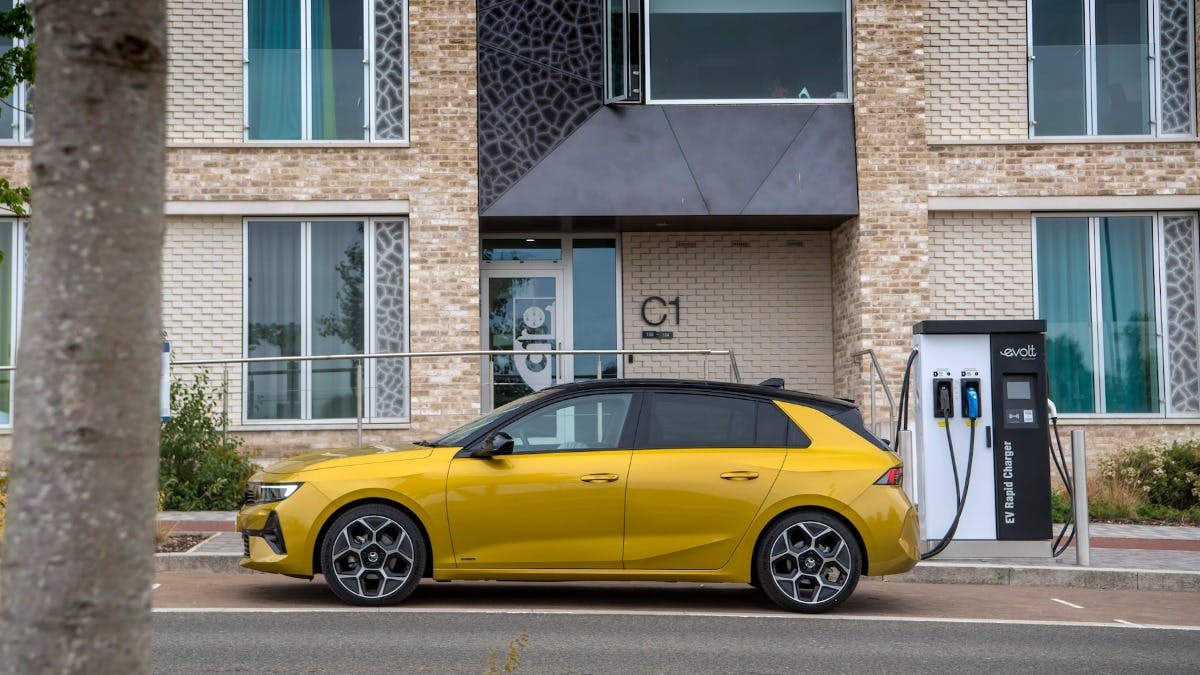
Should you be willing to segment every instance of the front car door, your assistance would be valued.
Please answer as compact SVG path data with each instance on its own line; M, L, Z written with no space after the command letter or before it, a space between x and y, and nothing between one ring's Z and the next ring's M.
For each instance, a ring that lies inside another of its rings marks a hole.
M499 428L514 440L513 453L489 458L472 458L466 449L451 461L447 485L448 516L457 564L462 569L608 569L620 567L626 490L638 396L631 392L605 392L578 396L549 403Z
M746 532L778 474L787 453L787 419L773 402L709 393L659 391L644 394L643 410L629 473L624 560L626 569L712 570L723 567Z

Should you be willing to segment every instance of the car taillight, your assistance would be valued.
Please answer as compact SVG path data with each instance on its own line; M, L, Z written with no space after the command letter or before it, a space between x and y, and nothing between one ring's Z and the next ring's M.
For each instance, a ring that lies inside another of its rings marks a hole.
M883 474L875 483L877 485L901 485L903 477L903 467L894 467Z

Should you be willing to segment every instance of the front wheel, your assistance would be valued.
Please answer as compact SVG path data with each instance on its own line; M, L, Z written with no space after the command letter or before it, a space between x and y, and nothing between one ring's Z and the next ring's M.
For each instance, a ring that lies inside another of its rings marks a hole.
M819 511L801 511L789 515L774 523L762 536L756 549L755 568L764 593L779 606L790 611L809 613L825 612L838 606L851 595L861 574L862 554L856 539L848 527L836 518Z
M349 510L337 518L328 529L322 542L321 555L322 570L329 588L343 601L356 605L377 606L396 604L407 598L420 582L425 558L425 542L417 525L408 515L396 508L381 504L367 504Z

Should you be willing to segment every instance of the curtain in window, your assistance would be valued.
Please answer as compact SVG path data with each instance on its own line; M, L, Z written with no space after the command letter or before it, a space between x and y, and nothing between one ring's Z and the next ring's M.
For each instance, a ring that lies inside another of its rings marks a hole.
M301 354L301 223L265 221L248 223L247 296L247 357L295 356ZM290 361L248 365L246 416L251 419L298 419L301 415L301 361Z
M1105 217L1099 220L1100 240L1101 299L1103 316L1102 337L1104 352L1104 377L1105 411L1111 413L1155 413L1160 411L1153 260L1152 217Z
M349 139L361 139L365 137L363 104L365 96L364 59L364 6L362 0L311 0L312 138L328 140Z
M249 139L298 140L302 135L300 23L300 0L247 0L248 58L248 105Z
M17 227L11 222L0 222L0 254L4 258L0 262L0 365L8 366L12 365L14 337L13 311L16 299L14 295L16 260L13 234ZM11 391L12 371L0 372L0 424L11 424Z
M1060 412L1096 413L1093 378L1094 373L1090 289L1090 275L1089 218L1038 218L1036 224L1037 255L1038 304L1040 318L1047 320L1047 367L1049 379L1049 395Z

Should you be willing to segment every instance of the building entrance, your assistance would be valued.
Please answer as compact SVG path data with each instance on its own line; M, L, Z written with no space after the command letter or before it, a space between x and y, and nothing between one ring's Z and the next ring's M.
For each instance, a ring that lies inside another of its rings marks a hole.
M613 355L553 356L542 351L578 349L615 349L619 347L619 294L616 239L611 237L518 237L484 239L481 248L481 297L483 349L512 350L519 354L490 357L483 373L483 408L490 409L525 395L562 383L588 379L620 377L621 361Z

